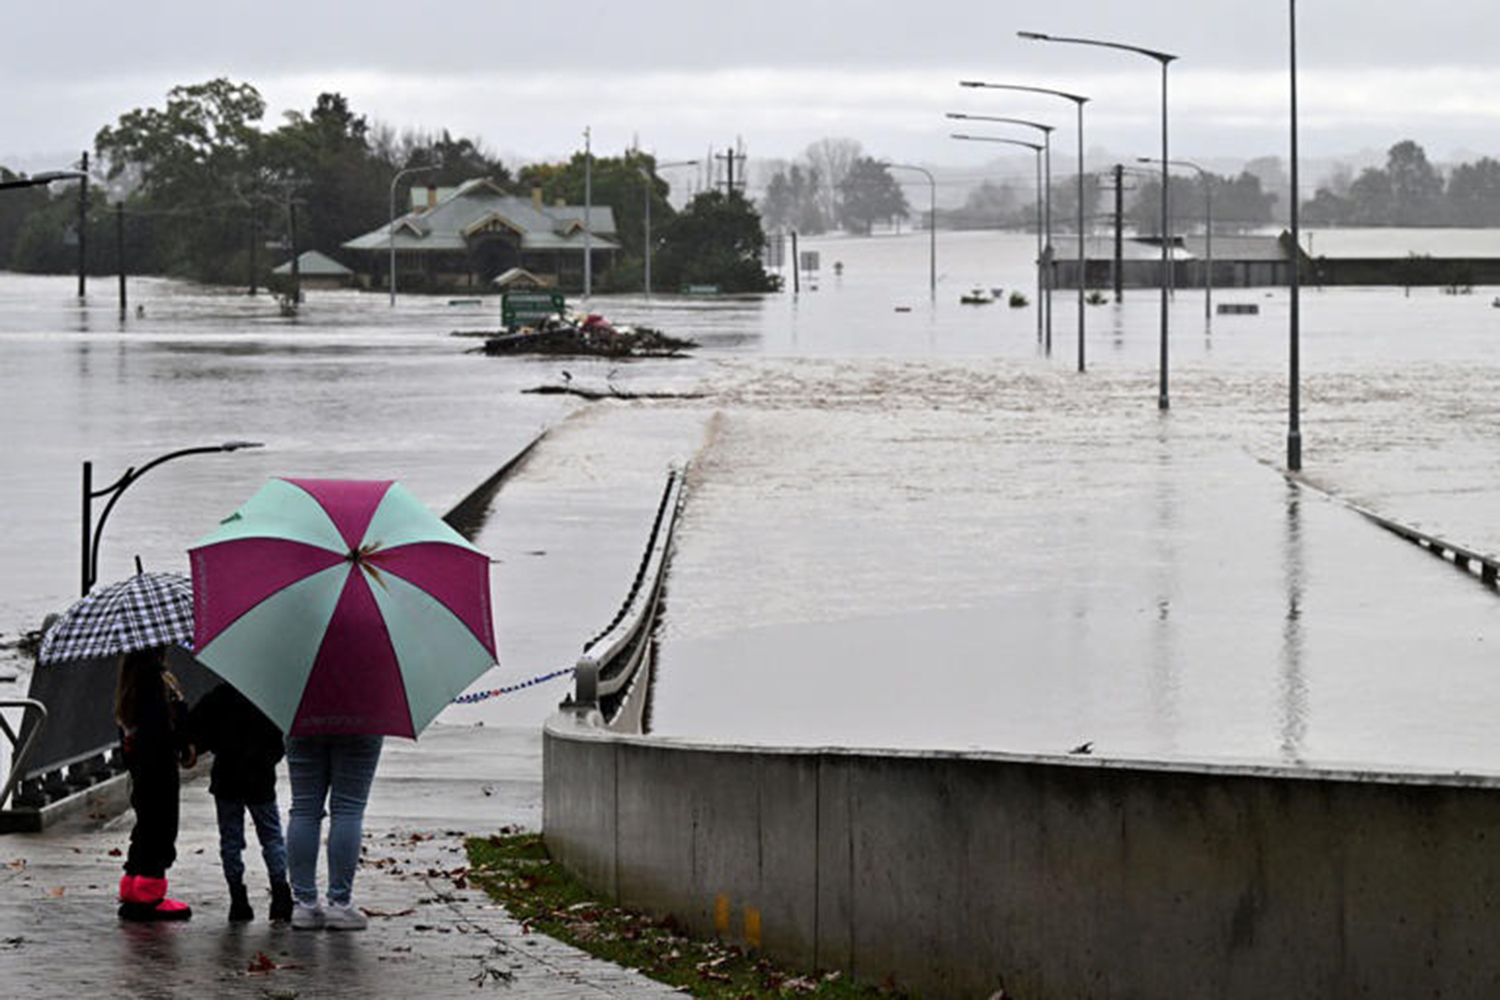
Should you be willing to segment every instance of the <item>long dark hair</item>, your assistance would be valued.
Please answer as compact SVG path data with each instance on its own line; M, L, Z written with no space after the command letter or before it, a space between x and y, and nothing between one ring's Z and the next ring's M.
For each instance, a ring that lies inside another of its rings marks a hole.
M165 646L158 646L122 654L120 658L115 701L115 719L124 728L135 724L138 705L143 692L149 686L165 694L176 689L175 679L165 670Z

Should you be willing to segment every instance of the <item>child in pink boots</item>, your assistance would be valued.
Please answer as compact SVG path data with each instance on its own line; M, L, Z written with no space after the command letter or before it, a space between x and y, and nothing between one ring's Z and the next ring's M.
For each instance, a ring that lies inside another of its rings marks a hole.
M119 891L119 917L134 921L186 920L191 917L191 907L167 897L166 873L175 860L179 815L179 758L187 752L177 733L177 718L182 710L182 699L174 678L165 669L165 647L155 647L121 655L114 712L121 732L123 755L130 777L130 800L136 816Z

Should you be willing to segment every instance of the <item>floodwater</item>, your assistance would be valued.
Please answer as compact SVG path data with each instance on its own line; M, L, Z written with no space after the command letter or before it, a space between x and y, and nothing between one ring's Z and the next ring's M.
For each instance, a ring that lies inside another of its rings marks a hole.
M1056 295L1050 357L1038 342L1036 309L958 304L974 285L1035 294L1029 235L941 233L936 301L929 299L927 236L804 240L823 265L798 295L721 299L597 297L594 309L700 341L690 360L485 359L449 332L492 326L499 304L371 295L315 292L295 322L279 317L273 300L137 279L122 322L111 282L95 280L81 308L71 279L0 276L0 337L5 345L0 630L9 640L77 594L79 462L90 458L103 485L131 464L179 447L235 439L264 440L265 449L183 459L150 472L121 501L104 534L101 580L127 574L137 553L149 568L185 568L182 551L272 474L395 477L443 511L546 427L548 438L497 499L479 544L494 555L502 665L475 688L505 687L566 664L623 597L667 464L693 463L669 586L652 720L656 733L742 742L1059 751L1090 740L1097 755L1500 772L1488 720L1500 689L1493 653L1496 595L1347 511L1348 500L1482 551L1500 550L1494 500L1500 499L1500 312L1485 289L1467 297L1397 289L1304 290L1301 332L1305 490L1281 477L1287 422L1287 292L1218 289L1216 301L1257 304L1258 315L1204 318L1202 291L1180 290L1171 306L1170 413L1158 412L1159 296L1149 289L1085 310L1087 373L1078 374L1076 296ZM539 722L566 692L560 680L447 713L450 721ZM679 398L594 403L522 390L567 380L578 386L682 394Z

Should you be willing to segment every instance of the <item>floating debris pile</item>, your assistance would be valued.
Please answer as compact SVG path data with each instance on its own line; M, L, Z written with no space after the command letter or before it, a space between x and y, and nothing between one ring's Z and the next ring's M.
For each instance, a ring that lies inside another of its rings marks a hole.
M673 337L650 327L615 326L598 314L571 317L551 316L541 320L536 326L485 338L483 352L490 355L512 355L529 354L597 356L617 358L656 357L681 357L684 351L697 346L694 341Z

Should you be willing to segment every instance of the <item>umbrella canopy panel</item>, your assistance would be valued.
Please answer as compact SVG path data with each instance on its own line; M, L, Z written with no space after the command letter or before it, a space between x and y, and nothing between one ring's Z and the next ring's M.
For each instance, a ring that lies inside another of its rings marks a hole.
M46 631L37 659L43 664L88 660L162 646L191 644L194 634L194 606L191 581L180 573L142 572L130 577L95 589L62 614Z
M393 481L273 480L190 551L193 571L198 659L244 693L289 734L382 733L415 737L448 702L495 662L487 558Z

